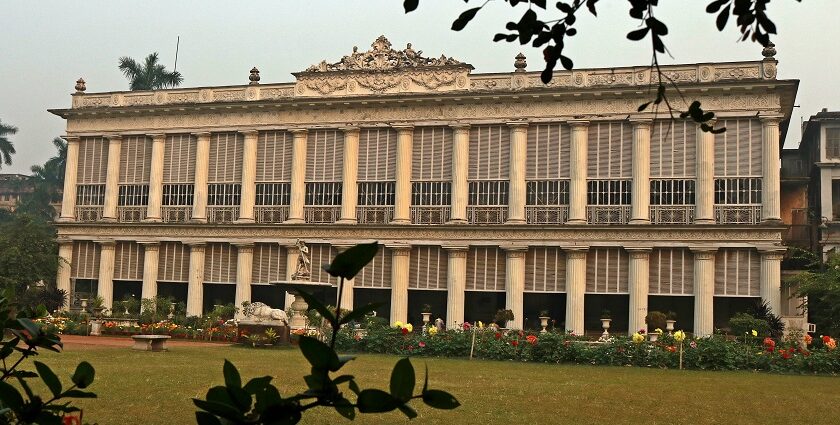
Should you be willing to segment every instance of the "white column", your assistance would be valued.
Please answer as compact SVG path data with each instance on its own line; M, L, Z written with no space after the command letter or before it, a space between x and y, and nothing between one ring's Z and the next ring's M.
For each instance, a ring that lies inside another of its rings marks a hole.
M507 323L507 327L513 329L523 329L524 307L525 258L528 247L516 246L518 247L504 247L506 254L506 280L505 284L506 294L506 308L513 312L514 320Z
M292 276L296 271L299 252L298 245L292 244L283 245L286 250L286 266L287 274L284 278L288 281L292 281ZM284 301L285 299L284 309L289 309L294 301L295 297L286 291Z
M466 265L467 247L463 246L459 247L443 247L448 251L447 298L447 304L446 325L447 329L453 329L464 322L464 309L465 297L466 275Z
M72 301L71 268L72 255L73 251L73 241L66 239L58 239L59 253L59 262L56 283L57 289L65 291L68 298L66 304L60 309L63 311L67 311Z
M779 116L761 117L762 128L762 221L777 224L781 224L780 210L780 151ZM824 200L822 200L829 203L830 199Z
M258 131L254 130L242 131L244 136L243 149L243 161L242 170L241 193L238 223L254 223L254 210L256 191L256 176L257 154ZM236 307L240 307L239 303Z
M241 312L243 301L251 301L251 292L253 261L253 255L254 243L235 243L237 250L237 270L236 279L235 302L235 306L240 309L239 317L245 317Z
M777 315L781 315L781 262L784 257L785 249L777 248L759 249L761 255L760 278L760 294L762 301L768 303L773 313Z
M575 247L571 248L564 248L566 255L566 291L567 295L566 316L565 326L567 330L579 335L584 335L584 301L586 286L586 258L588 247Z
M344 224L357 224L358 172L358 150L360 130L358 127L348 127L343 129L344 133L343 152L342 189L342 195L341 216L337 223Z
M715 224L714 209L714 151L715 147L714 142L715 136L710 132L703 132L698 125L696 132L697 138L696 161L696 197L695 224Z
M451 215L449 223L454 224L463 224L467 223L468 183L469 155L469 125L464 124L452 125L454 134L453 139L452 167L451 206Z
M341 292L341 299L337 301L337 305L339 305L341 309L352 310L354 307L354 279L344 281L343 289ZM352 245L333 245L337 252L341 253L352 247ZM298 258L295 256L295 260ZM296 246L294 249L297 250Z
M106 178L104 203L102 221L111 222L116 221L116 212L118 200L120 165L120 157L122 138L120 135L107 135L108 143L108 154Z
M626 248L629 253L628 282L629 294L629 312L628 333L631 335L640 329L646 329L645 317L648 313L649 271L649 255L652 249L646 248Z
M527 148L528 122L510 122L506 124L510 127L510 152L509 183L509 196L507 224L524 224L526 221L525 215L526 195L526 170ZM520 330L522 321L519 321L520 325Z
M206 214L208 194L209 153L210 137L210 132L203 132L196 135L197 139L196 156L194 183L194 198L192 216L192 221L199 222L207 222Z
M632 200L630 224L650 224L650 152L651 120L633 120L633 135L632 146L633 150L632 159Z
M64 184L60 217L58 221L63 222L75 220L75 211L76 189L78 165L79 147L79 137L65 136L64 138L67 142L67 157L65 163L65 169Z
M821 216L820 221L821 224L823 219L831 221L835 221L834 216L835 218L832 202L833 198L832 187L832 168L818 168L820 180L819 192L820 200L820 212Z
M142 285L141 298L152 299L157 296L157 287L159 259L159 242L153 241L155 242L137 242L143 246L144 252L143 283Z
M111 240L106 241L96 241L100 246L100 264L97 288L97 295L104 299L104 306L110 310L113 306L113 282L115 254L115 242Z
M152 147L150 171L149 196L148 201L147 212L145 221L150 222L161 222L161 210L163 186L163 167L165 147L165 134L154 134L152 137Z
M570 121L569 124L571 128L570 153L570 158L569 217L567 221L568 224L586 224L587 187L588 129L589 121ZM581 321L581 331L583 326Z
M306 168L307 144L307 137L308 131L305 129L294 129L290 131L293 135L292 169L290 186L291 194L289 216L285 223L304 223L305 184Z
M399 321L408 322L408 284L411 247L403 246L390 247L392 258L391 295L391 322Z
M412 170L413 138L414 132L414 126L396 126L394 127L398 134L397 147L395 196L394 215L391 224L411 224L410 210L412 185L411 186Z
M695 336L707 336L712 334L714 330L713 321L714 317L713 312L715 268L715 260L716 248L701 248L699 249L692 249L694 256L694 299L695 304L694 311L694 332Z
M189 273L188 281L187 316L201 316L203 313L203 290L204 274L205 252L205 242L187 243L190 250Z

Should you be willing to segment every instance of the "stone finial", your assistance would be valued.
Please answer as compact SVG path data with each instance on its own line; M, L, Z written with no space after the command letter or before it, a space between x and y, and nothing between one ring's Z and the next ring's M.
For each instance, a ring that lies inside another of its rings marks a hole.
M514 66L515 68L515 72L525 72L527 66L526 57L523 53L519 53L515 58Z
M762 55L764 56L765 60L771 60L775 59L774 57L777 52L775 48L775 44L771 42L766 46L764 47L762 51Z
M254 67L250 70L250 74L249 77L250 83L248 84L254 85L259 84L260 79L259 70L255 67Z
M78 94L84 93L86 89L86 83L83 78L79 78L76 82L75 89Z

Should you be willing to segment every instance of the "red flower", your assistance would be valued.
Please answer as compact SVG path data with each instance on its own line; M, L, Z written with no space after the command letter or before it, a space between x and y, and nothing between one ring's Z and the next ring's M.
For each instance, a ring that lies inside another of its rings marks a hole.
M829 343L831 339L830 336L826 335L824 336L822 336L822 340L825 344Z
M511 345L515 347L517 347L519 343L518 344L518 340L513 340L512 342L511 340Z
M666 347L667 351L672 352L670 353L675 353L676 351L676 347L672 345Z
M794 353L796 351L795 348L791 347L788 350L789 353Z
M789 359L791 358L791 354L787 351L782 350L781 354L784 360L785 359Z
M425 342L421 341L418 344L418 345L420 348L424 348L426 346Z
M530 344L535 345L537 344L538 339L536 336L532 335L528 335L526 338L526 339Z
M63 416L62 421L63 425L80 425L81 423L80 418L75 416Z
M495 335L494 334L496 340L499 340L501 338L502 334L500 332L496 332Z
M463 325L463 330L467 331L471 329L471 324L468 322L464 322Z
M401 332L403 335L407 335L408 333L408 329L406 328L401 328Z

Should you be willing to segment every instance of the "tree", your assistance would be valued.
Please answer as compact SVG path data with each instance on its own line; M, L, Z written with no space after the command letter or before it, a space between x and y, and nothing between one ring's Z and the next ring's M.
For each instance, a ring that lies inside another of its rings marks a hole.
M54 227L44 219L19 211L9 213L4 211L0 216L0 285L4 288L12 288L16 293L21 294L30 286L38 282L44 282L50 285L54 282L59 264L58 248L56 240L56 233Z
M120 57L118 67L130 82L130 90L134 91L139 90L154 90L179 86L183 81L182 75L176 71L168 72L163 64L158 63L158 53L156 52L146 56L144 63L139 63L133 59L128 57Z
M12 165L11 155L16 153L14 146L7 136L12 135L17 133L18 129L12 125L4 124L0 120L0 169L4 163L7 165Z
M809 322L815 323L819 333L834 334L840 331L840 254L830 254L825 262L821 262L818 256L808 253L804 255L813 260L809 266L810 270L796 275L789 281L798 286L796 297L805 297L804 307L807 309Z

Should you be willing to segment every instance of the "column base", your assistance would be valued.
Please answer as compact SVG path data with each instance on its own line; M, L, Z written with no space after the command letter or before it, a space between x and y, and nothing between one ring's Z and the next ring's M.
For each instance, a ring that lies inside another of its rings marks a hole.
M191 223L206 223L208 222L207 218L192 218L188 221Z
M239 219L235 221L235 223L240 224L254 224L255 222L256 221L252 218L239 218Z
M647 225L651 224L651 223L650 219L644 218L635 218L629 220L629 224L636 225Z
M158 223L162 222L162 218L158 217L148 217L142 220L141 221L141 222L146 223Z
M587 221L584 219L569 219L563 224L579 225L583 225L587 224Z
M766 219L762 219L760 223L766 225L782 225L783 223L781 219L779 218L764 218Z
M71 223L75 221L75 217L58 217L60 218L56 219L56 223Z
M338 224L342 224L353 225L358 224L358 222L357 218L340 218L339 220L334 223Z
M396 225L406 225L411 224L411 221L408 219L393 219L393 220L389 222L389 224Z
M694 224L716 224L716 221L713 219L701 219L697 218L694 220Z
M113 223L117 222L117 219L114 217L103 217L98 221L108 223Z
M284 224L302 224L305 222L303 218L289 218L282 223Z
M521 218L510 218L503 224L510 225L515 225L526 224L526 220Z
M459 225L469 224L467 223L469 222L465 219L452 219L448 221L447 220L446 224Z

